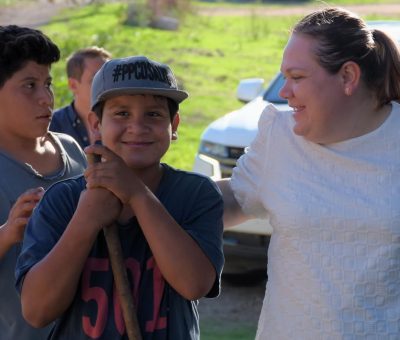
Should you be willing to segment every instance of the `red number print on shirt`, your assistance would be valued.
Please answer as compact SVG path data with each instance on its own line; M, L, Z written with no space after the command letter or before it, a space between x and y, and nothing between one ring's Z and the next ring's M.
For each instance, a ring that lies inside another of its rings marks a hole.
M87 304L91 301L95 302L97 306L97 314L95 318L85 315L82 318L82 325L84 333L91 338L94 339L101 337L107 324L109 298L112 298L114 313L115 326L117 331L121 335L125 333L125 326L119 300L117 296L115 286L113 288L112 296L108 297L104 288L91 285L91 277L97 274L95 272L106 272L111 271L109 259L89 258L85 265L82 276L82 298ZM158 329L164 329L167 325L167 318L159 315L162 296L165 286L165 282L158 267L153 257L147 261L146 271L152 271L153 283L153 312L152 319L146 322L146 332L153 332ZM125 262L128 274L132 278L133 287L132 292L135 305L137 305L139 284L141 276L140 265L138 261L132 258L127 258ZM92 319L96 320L92 323Z
M164 291L164 287L165 283L160 271L155 262L153 257L148 260L147 265L147 270L153 270L153 299L154 303L153 310L153 320L147 321L146 324L146 332L152 332L157 329L161 329L166 328L167 324L167 317L159 317L159 314L162 296L162 292Z
M108 298L106 293L102 287L90 287L90 281L91 273L101 271L105 272L109 270L109 259L103 259L89 258L86 263L82 277L82 299L86 302L93 300L96 302L98 310L96 321L92 326L89 316L83 316L82 325L85 334L93 338L98 338L103 333L106 323L106 319L108 312Z

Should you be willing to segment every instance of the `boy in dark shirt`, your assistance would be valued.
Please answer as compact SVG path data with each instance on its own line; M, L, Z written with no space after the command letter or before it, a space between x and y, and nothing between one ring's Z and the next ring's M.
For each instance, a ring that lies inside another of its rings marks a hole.
M104 237L100 230L114 221L118 224L125 262L137 310L137 315L143 339L169 339L180 340L199 339L197 298L218 296L223 263L222 244L222 225L223 203L215 183L203 176L175 169L159 161L177 136L179 103L187 98L187 93L178 89L175 78L169 67L144 57L136 56L122 59L115 59L105 63L94 78L92 88L92 112L89 118L90 126L104 146L92 145L86 148L86 153L100 155L103 162L90 165L82 177L61 182L47 192L33 214L16 270L17 284L21 291L24 316L33 325L40 327L56 319L56 325L51 339L126 339L125 327L121 314L120 304L115 293L112 274Z

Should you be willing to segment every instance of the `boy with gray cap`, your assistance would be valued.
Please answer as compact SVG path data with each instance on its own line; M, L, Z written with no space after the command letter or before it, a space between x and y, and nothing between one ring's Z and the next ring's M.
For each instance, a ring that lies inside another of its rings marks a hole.
M143 339L171 339L178 340L199 339L197 300L204 296L213 297L218 295L223 262L222 245L222 223L223 203L216 185L206 177L173 168L159 161L177 135L179 104L189 95L178 88L176 80L169 67L141 56L107 61L95 76L92 87L92 112L89 118L90 126L103 145L91 145L85 149L86 153L101 155L102 162L90 165L83 176L58 183L48 190L32 216L16 268L17 286L21 291L22 305L25 318L33 325L39 327L56 320L51 339L127 339L119 301L116 297L112 274L103 234L98 231L113 222L117 222L126 267L137 311L137 316Z

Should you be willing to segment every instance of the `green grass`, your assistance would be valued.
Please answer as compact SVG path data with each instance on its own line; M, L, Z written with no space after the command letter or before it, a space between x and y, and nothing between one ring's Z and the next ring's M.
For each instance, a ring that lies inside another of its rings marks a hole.
M246 325L241 325L240 323L236 323L236 325L229 324L229 328L225 325L208 320L208 321L201 323L201 339L204 340L254 340L256 333L256 326Z
M115 57L142 54L159 61L167 63L172 67L182 87L190 93L189 99L181 105L181 122L178 141L173 144L165 159L171 165L184 169L191 169L202 131L214 119L242 105L235 98L236 85L241 78L262 76L268 80L272 78L278 69L282 49L288 37L287 32L296 18L275 17L268 20L254 15L250 17L205 17L197 15L186 16L179 31L175 32L128 26L124 24L126 9L126 4L108 4L88 7L63 13L56 21L42 28L59 46L62 52L62 61L53 66L53 75L57 107L67 103L72 99L66 87L67 81L65 74L65 58L73 51L84 46L96 44L107 48Z
M0 0L0 6L8 6L21 5L29 3L33 3L36 2L37 4L37 0Z
M202 131L213 120L232 110L239 108L242 104L235 99L236 87L240 79L250 77L263 77L268 81L273 77L279 68L283 48L287 40L290 27L298 20L298 16L267 17L258 15L256 10L249 16L214 16L186 15L179 30L175 32L158 30L124 25L126 14L126 4L112 4L88 6L67 11L52 23L42 28L59 46L62 52L62 61L56 64L53 69L54 82L56 95L56 106L61 106L72 100L66 86L67 82L64 69L66 57L73 51L82 47L95 44L107 48L115 57L142 54L159 61L167 63L172 67L182 87L190 93L190 98L181 105L181 122L178 141L172 145L164 160L176 167L189 170L192 165Z

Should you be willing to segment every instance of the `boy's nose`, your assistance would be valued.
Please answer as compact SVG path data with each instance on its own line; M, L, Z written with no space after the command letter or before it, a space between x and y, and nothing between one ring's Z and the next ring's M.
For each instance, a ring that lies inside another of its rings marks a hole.
M46 87L40 90L38 95L39 99L38 100L40 105L46 106L53 107L54 101L54 95L52 90Z
M136 118L134 119L130 119L127 124L127 126L126 128L128 132L133 133L141 133L145 131L148 131L149 129L147 125L143 120L144 119Z

